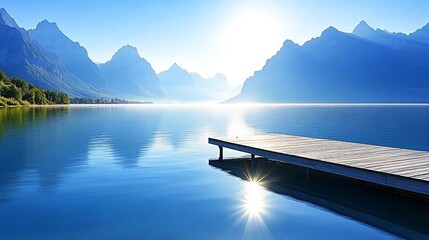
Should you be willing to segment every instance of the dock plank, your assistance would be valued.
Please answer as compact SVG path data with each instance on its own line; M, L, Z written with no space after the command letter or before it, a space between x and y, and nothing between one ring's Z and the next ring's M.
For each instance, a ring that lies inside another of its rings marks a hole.
M427 195L429 195L429 152L372 145L366 144L297 136L276 134L268 134L264 135L210 138L208 143L275 160L297 165L370 182Z

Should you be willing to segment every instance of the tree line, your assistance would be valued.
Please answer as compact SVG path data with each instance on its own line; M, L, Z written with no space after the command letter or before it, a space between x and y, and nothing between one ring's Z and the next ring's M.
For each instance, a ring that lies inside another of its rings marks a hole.
M38 87L34 86L30 84L24 80L16 77L9 78L1 69L0 72L0 106L15 106L36 104L37 105L60 104L70 104L70 100L69 96L65 93L61 92L55 92L51 90L44 90Z
M101 98L96 99L88 98L80 98L76 97L71 99L71 103L74 104L152 104L152 102L147 101L141 102L143 101L132 101L116 98L109 99Z

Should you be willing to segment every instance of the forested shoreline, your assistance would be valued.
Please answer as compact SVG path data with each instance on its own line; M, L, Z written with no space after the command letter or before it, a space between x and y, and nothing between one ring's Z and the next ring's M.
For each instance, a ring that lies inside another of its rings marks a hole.
M30 84L26 81L22 79L15 77L10 78L0 69L0 107L15 106L43 105L62 104L70 104L70 100L69 96L65 93L61 92L55 92L51 90L45 90Z
M76 97L71 99L71 104L152 104L152 102L148 101L132 101L123 99L115 98L110 99L100 98L96 99L90 98L82 98Z

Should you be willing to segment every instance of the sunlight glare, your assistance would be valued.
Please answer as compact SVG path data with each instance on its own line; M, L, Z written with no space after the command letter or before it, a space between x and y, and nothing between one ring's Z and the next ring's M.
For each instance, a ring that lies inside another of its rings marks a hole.
M240 219L245 220L246 224L244 228L243 233L242 239L270 239L271 234L264 220L265 217L268 217L267 209L268 209L266 190L264 188L264 183L259 179L251 177L245 183L245 188L242 197L243 197L242 202L240 206Z
M265 207L266 209L264 191L262 187L259 182L255 181L249 181L246 186L246 192L244 198L243 205L244 211L248 218L253 219L262 220L261 215L265 213Z
M237 137L250 136L255 134L255 129L250 126L245 122L243 114L244 114L243 109L237 109L237 112L233 114L229 123L228 122L227 132L227 136L232 137Z
M248 77L252 75L254 71L262 68L266 60L275 54L278 49L282 46L283 40L280 29L277 24L273 16L267 12L257 9L245 11L237 16L227 28L223 36L221 43L221 63L223 71L229 76L229 80L234 83L241 83Z
M252 181L248 184L247 188L247 192L245 198L245 202L244 206L249 217L260 217L260 214L264 212L264 203L263 192L260 185L256 182Z

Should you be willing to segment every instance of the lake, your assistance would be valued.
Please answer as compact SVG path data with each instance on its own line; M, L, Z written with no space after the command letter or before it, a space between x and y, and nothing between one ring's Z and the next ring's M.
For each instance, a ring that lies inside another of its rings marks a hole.
M367 196L341 188L316 194L320 187L309 186L291 191L288 187L259 185L245 180L228 170L209 165L208 160L218 156L218 148L207 143L208 136L241 136L262 133L279 133L339 140L429 151L429 106L324 106L280 105L194 105L152 105L84 106L17 108L0 108L0 239L304 239L395 239L401 237L428 236L427 219L408 220L414 216L407 209L413 205L396 198ZM365 212L362 207L381 209L384 205L393 206L387 213ZM363 206L349 206L346 196L356 196ZM225 150L226 157L240 157L242 153ZM402 219L401 211L408 215Z

